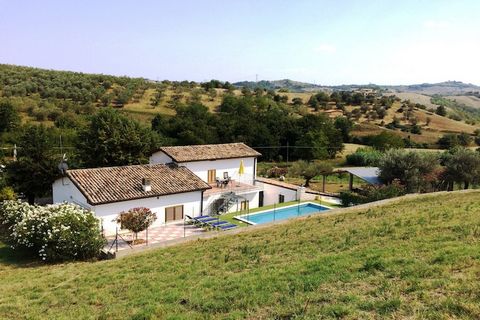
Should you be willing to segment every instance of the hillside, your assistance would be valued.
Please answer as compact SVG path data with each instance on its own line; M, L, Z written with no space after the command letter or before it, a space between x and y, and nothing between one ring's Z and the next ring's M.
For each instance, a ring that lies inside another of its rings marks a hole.
M262 80L257 82L251 81L243 81L234 83L235 86L240 87L247 87L252 88L259 87L267 89L286 89L293 92L308 92L322 90L330 91L335 90L351 91L360 88L369 88L394 92L402 92L415 93L427 95L439 94L440 95L458 95L471 92L476 92L480 91L480 87L473 84L464 83L460 81L448 81L437 83L428 83L408 85L392 85L370 84L356 84L334 85L320 85L309 83L296 81L288 79L284 79L282 80Z
M430 95L438 94L439 95L455 95L475 91L479 92L480 87L473 84L465 83L458 81L444 81L446 82L434 83L430 84L430 83L419 84L409 85L387 86L380 86L383 88L400 92L412 92Z
M363 319L400 318L447 319L479 319L480 315L478 275L480 271L480 191L473 192L426 195L377 208L348 210L344 213L319 215L262 228L251 228L243 233L188 243L165 249L160 249L111 261L46 265L17 261L7 247L0 247L0 319L70 319L74 318L127 319L173 318L178 319L230 319L251 318L255 319L332 318Z
M387 107L385 103L393 92L391 88L385 92L381 87L373 85L362 86L375 90L368 93L358 89L362 87L353 85L323 87L286 79L277 81L243 82L235 85L244 85L252 89L256 86L265 87L264 91L256 91L236 88L230 84L214 80L206 83L161 81L149 81L144 79L49 70L0 64L0 102L7 101L18 111L22 123L41 123L69 131L61 133L65 136L72 136L75 130L86 122L86 118L101 108L110 106L119 110L149 127L153 118L158 114L171 117L176 115L179 107L200 103L206 106L210 112L216 113L226 95L245 96L259 95L276 103L295 117L311 114L325 113L332 118L343 115L353 120L357 124L353 134L358 137L377 134L383 130L394 130L397 134L418 144L434 147L439 138L447 132L463 132L472 133L479 127L474 124L480 122L480 111L440 96L432 96L411 92L395 92L397 98L393 104L389 102ZM311 97L328 90L328 95L336 94L337 98L312 104ZM445 105L448 111L447 117L439 117L432 112L438 104ZM418 103L426 107L414 106L406 111L403 105L407 99L414 104ZM445 85L471 89L471 86L456 82L450 82ZM416 123L422 134L411 132L410 128ZM395 128L389 127L393 120L398 121ZM406 88L426 87L426 85L419 85ZM344 99L337 100L339 95L345 95ZM4 143L11 143L5 135ZM383 92L383 97L379 96L379 92Z
M473 108L480 109L480 99L478 96L468 95L459 95L457 96L447 96L446 98L457 102Z

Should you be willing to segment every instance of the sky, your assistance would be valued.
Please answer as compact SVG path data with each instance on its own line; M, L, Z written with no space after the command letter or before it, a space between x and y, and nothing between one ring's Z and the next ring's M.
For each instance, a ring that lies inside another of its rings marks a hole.
M231 1L226 0L128 1L49 1L0 0L0 63L31 66L51 69L143 77L155 80L187 80L202 81L217 79L225 81L260 80L290 79L325 85L377 83L389 85L447 81L454 80L480 85L480 1L406 0L321 1L291 0L253 0Z

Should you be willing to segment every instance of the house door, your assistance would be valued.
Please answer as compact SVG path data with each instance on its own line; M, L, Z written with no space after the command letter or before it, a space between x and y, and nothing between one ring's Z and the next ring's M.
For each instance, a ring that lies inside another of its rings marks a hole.
M216 170L214 169L210 170L208 170L208 183L212 184L216 182Z
M167 222L179 220L183 220L183 205L178 205L180 206L174 206L165 208L165 222Z
M282 203L286 202L285 201L285 196L281 194L279 194L279 201L277 202Z
M249 207L248 201L246 199L245 201L241 201L240 210L243 211L248 209Z
M264 205L264 191L260 191L259 194L259 202L258 206L261 207L265 206Z

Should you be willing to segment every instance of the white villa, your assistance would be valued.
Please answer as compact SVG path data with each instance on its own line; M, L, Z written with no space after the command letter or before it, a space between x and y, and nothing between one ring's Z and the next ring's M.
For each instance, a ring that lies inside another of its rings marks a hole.
M163 147L150 156L150 164L86 169L67 170L64 176L53 182L53 203L65 202L74 203L93 211L102 222L103 229L108 234L114 234L117 226L115 220L119 213L137 207L148 207L158 216L154 226L184 219L186 214L192 217L209 214L240 211L299 199L302 195L303 189L295 186L264 178L257 178L257 159L261 154L242 143Z

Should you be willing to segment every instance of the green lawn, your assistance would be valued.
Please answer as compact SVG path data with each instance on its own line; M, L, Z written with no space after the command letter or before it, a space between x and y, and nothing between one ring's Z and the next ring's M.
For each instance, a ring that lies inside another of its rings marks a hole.
M363 319L405 318L414 319L480 319L480 195L479 191L468 193L454 193L423 197L381 207L328 215L317 215L270 227L250 228L243 233L196 241L169 248L153 250L111 261L43 265L20 260L7 248L0 247L0 319L147 319L151 318L172 319L307 319L330 318Z

